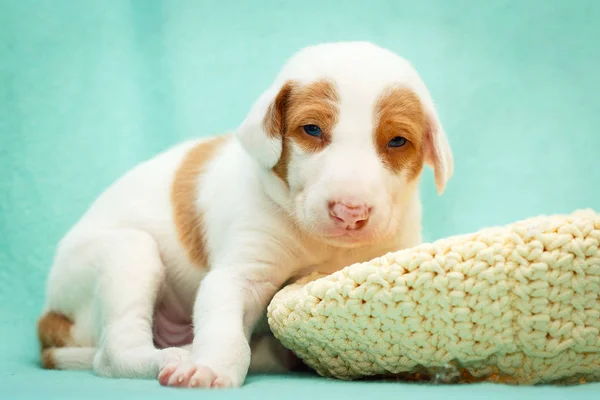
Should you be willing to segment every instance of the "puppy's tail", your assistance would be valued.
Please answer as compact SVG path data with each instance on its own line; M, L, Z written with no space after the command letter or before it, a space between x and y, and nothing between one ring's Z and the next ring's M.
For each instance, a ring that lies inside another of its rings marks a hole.
M43 349L41 355L42 363L42 367L46 369L73 370L91 370L93 366L93 360L96 352L96 348L90 347L63 347L61 348L53 347L51 348Z
M44 314L38 321L38 336L41 347L41 363L43 368L48 369L79 370L89 370L93 368L93 359L97 349L93 347L78 347L72 338L71 331L73 324L69 318L62 314L51 311Z

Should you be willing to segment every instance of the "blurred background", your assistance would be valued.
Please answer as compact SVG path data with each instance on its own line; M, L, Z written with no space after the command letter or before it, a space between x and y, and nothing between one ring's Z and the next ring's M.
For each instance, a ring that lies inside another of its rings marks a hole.
M300 47L325 41L368 40L389 48L412 61L429 87L454 150L456 170L445 194L438 198L429 169L422 179L425 240L431 240L544 213L562 213L589 206L600 210L600 0L521 0L337 1L122 0L87 1L67 0L0 0L0 355L0 371L21 371L35 367L38 350L33 326L43 300L44 281L52 260L54 245L105 187L135 164L184 139L211 135L235 129L256 97L269 84L283 62Z

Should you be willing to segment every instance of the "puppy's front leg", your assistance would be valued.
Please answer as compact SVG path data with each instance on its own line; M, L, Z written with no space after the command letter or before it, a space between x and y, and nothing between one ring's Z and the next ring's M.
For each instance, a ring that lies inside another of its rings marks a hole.
M273 278L268 267L251 265L237 265L233 267L216 268L206 276L202 282L197 295L194 312L194 339L191 357L187 360L166 366L159 375L159 380L162 385L186 387L238 387L242 385L247 374L251 359L249 341L255 325L280 284L281 279Z

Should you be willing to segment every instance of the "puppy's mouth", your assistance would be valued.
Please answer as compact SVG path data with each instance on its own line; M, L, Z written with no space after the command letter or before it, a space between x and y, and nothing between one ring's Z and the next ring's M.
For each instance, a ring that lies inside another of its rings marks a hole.
M371 243L375 240L376 236L372 229L351 230L334 227L326 229L322 236L327 240L334 243L349 246L367 245Z

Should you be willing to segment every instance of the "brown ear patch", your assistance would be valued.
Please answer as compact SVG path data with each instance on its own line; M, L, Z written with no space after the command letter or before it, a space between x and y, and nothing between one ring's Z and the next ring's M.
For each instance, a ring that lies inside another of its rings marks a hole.
M269 107L263 121L264 129L269 136L275 137L283 134L285 127L285 120L284 120L288 102L294 83L289 81L283 85L272 104Z
M338 119L339 113L339 96L333 82L326 80L320 80L306 85L302 85L291 82L287 82L281 90L274 103L273 107L269 109L270 122L265 124L265 128L272 127L278 128L278 134L282 134L282 153L279 161L272 170L282 179L287 182L288 165L291 152L290 147L292 143L300 148L303 152L312 153L320 151L330 143L333 129ZM319 138L308 135L303 129L303 125L316 125L321 128L323 135ZM277 117L274 123L272 116Z
M208 162L212 159L219 148L229 139L229 135L216 137L200 143L189 150L175 174L171 192L171 198L174 214L174 220L178 235L180 241L186 249L190 260L199 267L207 267L207 256L205 250L204 230L201 213L197 208L198 180Z
M376 104L375 114L374 145L385 166L395 173L407 171L408 179L412 180L417 178L423 168L426 119L422 105L417 95L411 89L395 87L385 91ZM403 147L389 147L390 140L398 136L404 137L407 141Z

